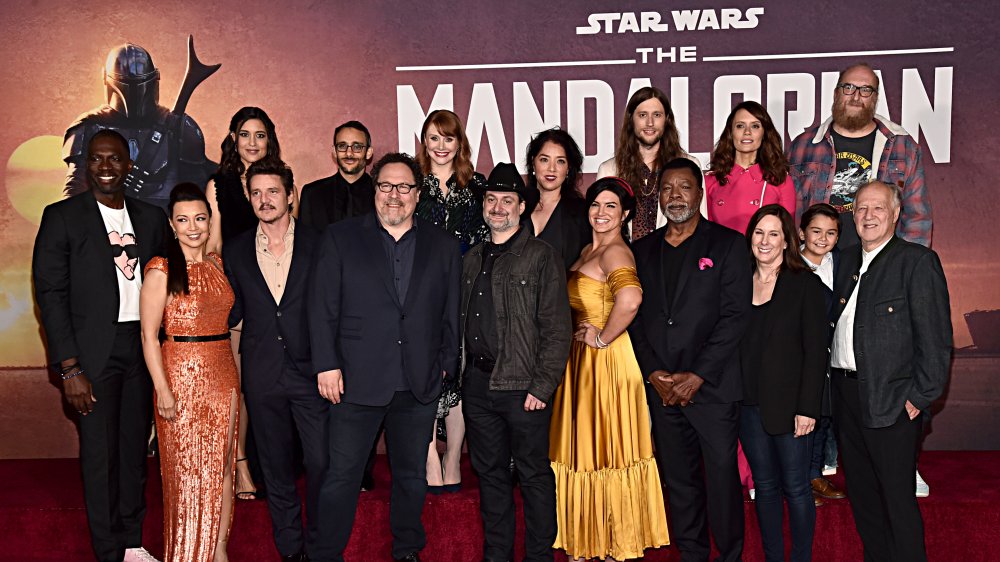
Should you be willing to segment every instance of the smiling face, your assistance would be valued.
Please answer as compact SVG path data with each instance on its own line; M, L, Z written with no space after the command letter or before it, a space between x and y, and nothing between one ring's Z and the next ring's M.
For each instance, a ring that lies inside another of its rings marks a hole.
M384 165L378 173L377 184L387 183L396 185L405 184L413 187L408 193L402 194L395 187L388 192L383 192L380 186L375 189L375 209L380 222L385 226L395 226L406 223L411 220L414 213L419 194L413 173L409 167L402 163L389 163Z
M750 239L752 253L757 261L758 267L772 268L781 264L783 252L787 246L782 227L781 220L775 215L764 215L754 228Z
M600 234L609 232L620 231L623 223L628 214L622 210L621 202L617 194L610 190L604 190L597 195L591 204L588 211L588 216L590 224L594 232Z
M494 236L508 232L519 224L519 219L525 208L525 204L516 193L510 192L487 191L483 201L483 217Z
M268 136L266 128L263 122L259 119L248 119L233 136L237 146L237 151L245 168L249 167L249 165L265 157L267 153L268 141Z
M691 170L684 168L665 170L662 176L659 198L660 209L671 223L684 223L698 215L703 190L698 185L698 181Z
M533 168L539 190L544 192L559 191L568 176L569 164L565 149L559 144L549 140L543 146L533 161Z
M745 109L739 109L734 116L731 131L734 147L737 153L743 153L755 156L760 147L764 134L763 124L758 119Z
M825 255L835 248L839 237L839 224L833 219L824 215L816 215L807 226L805 230L799 230L800 237L804 245L802 253L808 260L814 263L820 263Z
M854 219L856 228L864 250L870 252L891 238L894 232L895 224L899 217L900 209L894 205L893 197L888 186L880 183L873 183L858 190L855 198Z
M171 226L175 233L180 244L185 247L196 249L203 247L208 242L210 223L210 216L208 206L202 201L182 201L174 204L173 213L170 219Z
M455 136L442 134L434 123L428 125L423 141L427 156L436 166L445 167L450 166L454 160L459 150L459 139Z
M666 115L665 108L657 98L651 98L638 105L632 115L633 131L640 144L649 148L654 147L659 143L664 133L666 125Z
M285 189L280 176L262 174L251 177L248 187L250 202L258 219L263 223L271 224L287 216L290 210L291 196Z
M344 127L335 135L334 152L339 170L345 177L355 178L363 173L373 153L372 147L368 146L366 136L362 131L349 127ZM359 152L352 149L356 144L363 147ZM346 149L341 153L341 147Z
M102 135L94 137L89 145L87 160L87 173L91 187L98 196L111 197L122 192L127 175L132 168L128 147L115 137Z

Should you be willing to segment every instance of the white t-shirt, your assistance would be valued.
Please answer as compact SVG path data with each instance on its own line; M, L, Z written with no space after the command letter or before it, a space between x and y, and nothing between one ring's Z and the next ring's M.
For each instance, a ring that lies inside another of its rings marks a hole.
M126 208L114 209L99 203L98 205L108 234L108 241L112 247L119 293L119 305L118 322L139 321L141 274L139 266L138 246L133 227Z

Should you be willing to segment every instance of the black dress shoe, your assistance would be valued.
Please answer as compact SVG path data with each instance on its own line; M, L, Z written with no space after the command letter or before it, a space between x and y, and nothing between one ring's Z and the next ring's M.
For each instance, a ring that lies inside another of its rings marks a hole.
M304 553L298 553L292 555L282 556L282 562L309 562L308 556Z
M420 562L420 558L418 552L413 552L401 558L395 558L396 562Z

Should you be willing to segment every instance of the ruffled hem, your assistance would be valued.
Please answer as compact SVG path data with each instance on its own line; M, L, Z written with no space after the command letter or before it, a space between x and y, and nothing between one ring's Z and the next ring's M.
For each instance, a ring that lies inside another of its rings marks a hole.
M606 468L594 471L579 472L560 462L551 462L556 482L558 532L554 547L565 550L570 557L601 558L610 556L617 560L641 558L645 549L669 545L669 536L659 476L655 458L646 458L624 468Z

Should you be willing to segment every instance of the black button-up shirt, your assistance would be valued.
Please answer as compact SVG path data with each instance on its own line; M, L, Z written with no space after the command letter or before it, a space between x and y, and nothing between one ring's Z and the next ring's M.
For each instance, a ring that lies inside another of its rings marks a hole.
M397 240L379 223L379 230L382 234L381 238L399 302L402 306L405 301L413 267L415 253L417 224L415 219L412 227Z
M465 341L467 353L470 358L482 357L488 361L495 361L498 349L498 338L496 326L496 315L493 298L492 285L492 273L495 262L498 257L509 249L512 238L500 245L489 242L485 243L480 271L474 283L468 309Z

